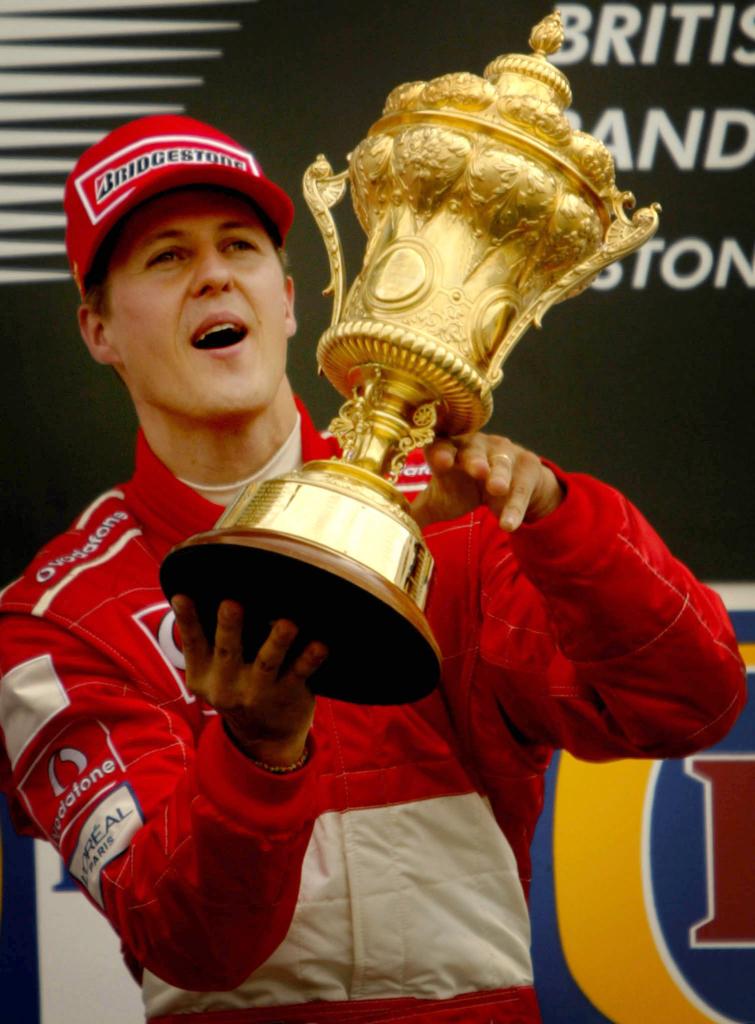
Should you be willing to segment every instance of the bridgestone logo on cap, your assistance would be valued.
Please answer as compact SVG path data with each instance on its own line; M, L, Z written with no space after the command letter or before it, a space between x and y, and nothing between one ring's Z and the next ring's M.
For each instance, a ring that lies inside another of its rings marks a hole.
M226 144L192 136L161 136L139 141L117 152L76 178L75 187L92 224L97 224L111 209L130 195L139 179L163 167L177 167L181 165L230 167L259 178L261 172L252 155L248 152Z
M245 168L244 162L209 149L172 149L159 149L130 161L102 174L95 179L95 193L97 204L102 203L115 188L138 177L157 167L175 163L208 163Z

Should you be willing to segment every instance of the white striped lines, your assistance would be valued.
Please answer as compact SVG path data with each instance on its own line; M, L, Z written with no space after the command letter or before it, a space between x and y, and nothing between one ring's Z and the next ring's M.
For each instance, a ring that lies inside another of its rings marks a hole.
M42 255L59 254L65 252L65 247L62 242L50 241L30 242L26 241L16 241L8 242L0 240L0 258L14 257L18 255L33 256Z
M81 151L123 120L148 114L184 111L181 91L202 86L203 78L174 71L181 63L221 58L222 50L212 45L212 35L240 29L240 21L196 18L198 10L230 3L217 0L0 0L0 285L64 279L69 275L64 261L62 199L65 177ZM229 0L233 6L246 7L257 0ZM165 62L170 62L172 74L156 74ZM184 36L199 45L176 46ZM47 236L28 238L29 233L43 231ZM46 257L54 263L42 267Z
M154 8L185 7L205 7L223 4L227 4L229 0L0 0L0 14L14 14L63 13L80 11L135 10ZM257 0L236 0L236 2L257 2Z
M65 216L61 213L44 214L40 213L17 212L13 213L7 212L0 212L0 233L12 231L29 231L52 228L65 228Z
M66 280L70 276L67 271L23 268L0 269L0 284L6 285L60 281Z
M72 158L68 159L6 158L0 157L0 174L16 175L68 173L74 162Z
M124 118L160 112L175 112L183 110L183 106L179 104L147 103L63 102L0 101L0 121L8 123L42 121L65 119ZM44 146L44 130L40 130L37 137L37 146Z
M38 129L18 129L4 130L0 129L0 149L35 149L40 147L49 148L72 148L80 149L97 141L103 135L102 131L85 131L77 130L65 131L46 129L43 135Z
M150 19L122 19L17 17L0 17L0 38L5 42L29 41L38 42L49 40L92 38L99 39L124 35L138 35L147 36L220 31L226 31L239 27L237 22L164 20Z
M31 74L16 72L7 74L0 72L0 96L21 96L43 94L57 94L74 92L93 93L118 90L164 88L171 86L183 87L202 85L202 79L195 77L177 77L124 75L120 76L80 74Z
M12 185L0 185L0 205L24 205L30 202L43 203L56 202L62 198L62 186Z
M64 67L70 65L89 65L129 63L150 63L215 58L222 55L222 51L217 49L166 48L97 46L90 45L78 46L68 45L58 46L46 44L36 47L22 43L18 45L0 45L0 68L6 70L20 68L45 67Z

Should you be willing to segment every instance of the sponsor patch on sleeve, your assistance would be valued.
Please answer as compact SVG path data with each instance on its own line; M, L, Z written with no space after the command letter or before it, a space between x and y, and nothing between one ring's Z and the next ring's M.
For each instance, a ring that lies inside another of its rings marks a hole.
M69 566L80 561L86 561L90 556L99 552L104 541L129 518L127 513L121 510L117 510L102 519L100 523L86 536L82 536L78 546L62 553L50 560L36 571L35 578L38 584L47 584L58 576L62 572L67 571Z
M104 867L126 850L133 835L144 823L138 802L130 786L124 783L98 803L81 828L77 845L68 864L68 870L89 892L92 897L102 908L103 904L101 877Z
M98 721L86 720L72 723L53 736L39 752L18 784L18 790L31 817L56 846L60 845L68 829L80 814L85 813L89 805L101 799L105 791L112 789L122 780L123 762L106 727Z

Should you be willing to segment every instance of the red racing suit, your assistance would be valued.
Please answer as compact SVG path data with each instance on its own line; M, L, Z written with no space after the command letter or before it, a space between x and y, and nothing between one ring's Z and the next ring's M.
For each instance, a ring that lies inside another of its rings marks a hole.
M228 740L219 717L186 689L172 613L158 584L159 563L174 543L212 527L221 511L172 477L139 437L134 478L97 499L70 529L43 549L22 578L5 589L0 599L0 718L4 739L0 777L19 831L52 840L82 889L116 927L128 963L142 982L147 1017L153 1021L281 1022L410 1021L414 1024L532 1024L540 1019L532 986L526 895L530 873L529 846L543 800L543 775L555 747L587 759L683 756L724 736L745 700L743 669L722 603L675 560L638 512L618 492L584 475L557 472L567 495L555 513L508 536L486 510L433 526L426 537L436 563L427 613L443 653L442 685L426 699L404 707L367 707L318 698L310 761L300 771L276 776L254 765ZM303 459L329 457L336 443L319 436L303 412ZM408 490L428 480L421 459L409 465L401 481Z

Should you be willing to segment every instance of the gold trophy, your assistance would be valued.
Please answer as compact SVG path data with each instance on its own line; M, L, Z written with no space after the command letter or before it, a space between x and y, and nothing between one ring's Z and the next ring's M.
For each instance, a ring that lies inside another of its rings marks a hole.
M439 649L423 612L432 570L431 557L396 483L408 453L439 435L453 436L479 430L492 414L492 391L502 380L501 366L528 326L540 324L550 305L582 292L603 268L641 246L658 230L657 204L629 214L635 199L616 188L612 156L600 141L572 128L564 112L572 100L569 82L547 59L564 42L560 16L556 11L535 27L529 40L532 53L499 56L479 76L465 72L402 85L390 92L382 115L349 157L348 169L336 175L322 155L306 171L303 190L328 248L334 304L331 324L320 339L317 355L320 370L347 400L330 426L342 449L341 458L307 463L299 470L246 489L210 532L192 537L169 553L160 572L165 594L188 593L197 603L208 636L213 636L217 604L224 598L240 599L246 610L245 646L252 655L277 617L298 623L301 640L320 639L331 653L311 682L316 692L357 703L394 704L417 700L433 690L439 675ZM329 209L344 195L348 181L367 243L363 266L345 297L341 244Z

